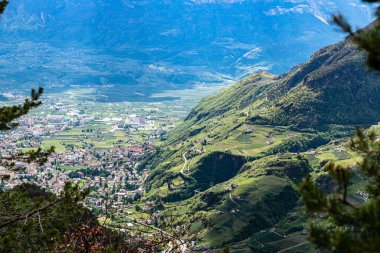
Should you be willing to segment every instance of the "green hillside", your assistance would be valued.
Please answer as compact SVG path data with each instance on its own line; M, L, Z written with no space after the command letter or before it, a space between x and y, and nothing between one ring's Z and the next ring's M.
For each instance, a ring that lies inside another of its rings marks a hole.
M360 157L349 150L346 144L347 137L352 135L355 125L370 126L380 121L380 81L376 75L363 69L364 56L360 53L347 40L320 50L313 55L308 62L296 67L289 73L279 76L266 73L256 73L215 95L203 99L192 111L183 123L165 136L166 141L152 153L146 155L140 167L152 170L145 183L147 191L146 201L163 201L165 208L161 215L174 213L182 217L192 215L199 217L199 223L194 224L194 233L200 233L198 245L206 247L221 248L229 243L236 252L275 252L280 250L293 249L285 252L305 252L312 249L305 241L306 218L302 214L302 204L294 187L300 179L309 174L327 191L334 187L322 167L330 160L336 160L347 165L354 165ZM354 193L362 187L363 179L357 172L354 177L355 182L350 189L352 198L359 202L364 201Z
M329 124L340 124L345 125L353 124L357 125L377 123L380 117L380 100L377 99L380 92L379 80L377 74L366 71L363 67L364 63L364 57L348 40L320 50L313 55L310 60L295 71L284 78L268 93L272 95L271 101L273 105L267 117L272 124L295 125L299 127L314 127ZM278 94L280 90L284 90L283 94Z

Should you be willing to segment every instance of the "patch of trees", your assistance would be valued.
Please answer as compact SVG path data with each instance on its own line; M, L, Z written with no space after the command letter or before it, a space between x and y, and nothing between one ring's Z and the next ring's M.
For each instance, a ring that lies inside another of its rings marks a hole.
M112 174L108 171L104 169L100 169L98 168L94 169L88 168L84 168L86 169L81 169L73 171L72 171L67 175L71 178L75 178L90 177L97 177L95 176L103 177L107 177Z

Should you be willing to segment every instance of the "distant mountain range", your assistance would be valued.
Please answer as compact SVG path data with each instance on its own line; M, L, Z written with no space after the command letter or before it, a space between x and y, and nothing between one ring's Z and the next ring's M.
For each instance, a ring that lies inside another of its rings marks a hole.
M168 0L116 0L112 1L98 0L40 0L12 0L0 23L1 36L0 59L0 79L2 84L13 87L42 85L51 89L55 88L61 89L70 85L98 85L100 93L108 96L110 100L149 100L149 95L168 89L178 89L187 88L197 84L209 84L239 79L255 71L269 70L274 73L286 72L292 65L305 61L310 54L321 47L339 40L344 35L337 32L335 27L328 25L332 13L341 12L350 16L350 20L358 26L363 26L372 20L370 10L358 0L297 0L293 1L213 0L184 0L180 1Z

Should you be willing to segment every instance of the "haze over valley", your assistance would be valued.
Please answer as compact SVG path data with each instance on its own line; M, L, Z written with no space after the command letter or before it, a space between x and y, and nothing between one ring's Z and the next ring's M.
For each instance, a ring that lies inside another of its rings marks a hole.
M201 85L208 86L230 83L257 71L269 71L276 74L285 72L295 65L306 61L315 50L337 41L344 36L336 27L329 24L332 13L339 11L352 17L352 21L358 28L366 25L371 19L371 10L358 0L345 1L341 0L253 1L193 1L189 0L173 1L149 1L115 0L111 2L101 0L65 1L53 0L49 1L15 0L10 2L7 12L2 16L0 26L1 35L0 62L1 90L6 91L19 91L21 85L27 91L30 87L43 86L50 92L60 91L72 87L96 87L95 98L99 101L154 101L173 98L152 98L152 94L170 90L186 89Z

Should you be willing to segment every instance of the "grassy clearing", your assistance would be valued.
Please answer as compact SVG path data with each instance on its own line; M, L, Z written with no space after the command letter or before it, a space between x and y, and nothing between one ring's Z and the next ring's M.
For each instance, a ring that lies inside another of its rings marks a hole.
M47 149L54 145L56 152L65 152L66 150L65 146L62 144L61 140L49 139L42 141L42 148Z

